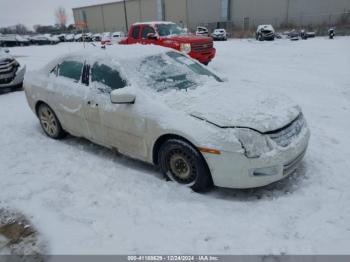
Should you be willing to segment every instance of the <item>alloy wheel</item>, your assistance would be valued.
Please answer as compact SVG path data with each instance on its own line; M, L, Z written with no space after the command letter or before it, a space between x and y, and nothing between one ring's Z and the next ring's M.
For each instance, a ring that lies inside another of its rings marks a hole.
M51 109L45 105L41 105L39 109L39 118L42 126L44 130L50 137L54 137L58 136L59 131L58 122L56 117Z

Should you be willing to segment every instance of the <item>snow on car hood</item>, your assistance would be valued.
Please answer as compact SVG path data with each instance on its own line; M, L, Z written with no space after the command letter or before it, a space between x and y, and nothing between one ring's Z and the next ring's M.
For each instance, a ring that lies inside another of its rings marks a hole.
M191 115L212 123L220 127L245 127L253 129L263 133L279 129L287 125L292 121L297 118L301 111L300 107L287 97L271 92L265 90L258 90L246 87L240 88L229 87L226 82L222 85L218 85L209 87L199 87L193 90L172 91L164 94L165 103L172 108L176 110L181 110Z

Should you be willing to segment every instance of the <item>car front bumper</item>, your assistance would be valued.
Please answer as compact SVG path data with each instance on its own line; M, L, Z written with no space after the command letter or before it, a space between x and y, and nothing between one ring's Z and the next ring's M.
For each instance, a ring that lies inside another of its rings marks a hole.
M252 188L264 186L280 180L288 176L294 172L300 164L306 152L310 136L310 131L306 126L291 145L285 148L279 147L268 153L258 158L247 158L244 154L239 152L235 153L222 151L220 155L202 153L207 162L212 175L214 185L227 188Z
M192 50L189 54L192 58L197 60L202 63L208 63L214 58L216 53L216 49L214 48L212 48L206 51L200 52L194 52Z
M226 39L226 36L222 35L212 35L212 38L215 40L221 40Z
M274 40L275 38L275 34L273 33L262 33L262 36L264 40Z
M15 74L15 76L11 82L7 83L1 83L1 78L0 81L0 89L4 89L14 87L19 85L23 83L24 77L26 70L26 66L20 66Z

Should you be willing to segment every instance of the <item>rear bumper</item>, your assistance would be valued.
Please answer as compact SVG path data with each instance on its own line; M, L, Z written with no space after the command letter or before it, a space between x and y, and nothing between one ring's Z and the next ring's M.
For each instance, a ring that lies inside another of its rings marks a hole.
M207 162L211 172L214 184L219 187L232 188L252 188L264 186L283 179L293 173L300 164L306 152L310 136L309 128L305 127L296 140L292 144L292 145L285 148L278 147L271 152L264 155L259 158L247 158L243 153L223 152L219 155L207 154L203 154L203 155Z
M26 66L20 66L18 69L14 78L11 82L5 84L1 84L0 82L0 89L5 88L13 87L21 84L22 82L23 84L24 77L26 70Z
M190 52L189 54L192 58L197 60L202 63L208 63L214 58L216 54L216 49L214 48L209 49L211 50L200 52L201 53L194 52Z

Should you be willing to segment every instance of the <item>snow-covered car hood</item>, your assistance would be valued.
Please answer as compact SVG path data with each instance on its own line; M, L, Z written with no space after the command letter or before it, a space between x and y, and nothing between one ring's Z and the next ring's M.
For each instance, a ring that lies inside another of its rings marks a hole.
M287 125L298 117L301 112L300 107L287 97L272 92L268 92L245 87L243 88L234 88L225 85L224 86L206 87L204 88L200 87L195 90L183 91L177 91L176 96L172 91L165 95L165 101L167 105L176 110L181 110L195 117L209 122L220 127L244 127L253 129L263 133L277 130Z
M275 32L275 31L272 25L259 25L257 29L257 32L261 30Z

